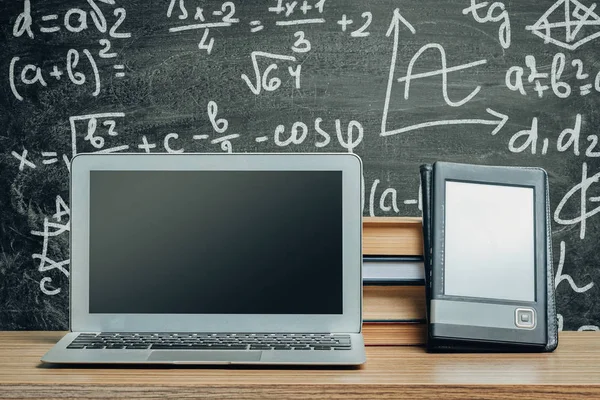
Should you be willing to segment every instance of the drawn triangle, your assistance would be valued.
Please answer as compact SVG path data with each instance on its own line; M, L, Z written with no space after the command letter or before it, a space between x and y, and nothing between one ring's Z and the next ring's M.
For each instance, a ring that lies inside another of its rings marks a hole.
M572 17L574 17L576 25L567 27L567 42L573 42L583 27L592 25L596 26L600 25L600 18L594 11L597 3L594 3L588 7L577 0L570 0L572 13ZM580 40L586 39L584 37Z
M558 11L564 14L564 9L565 5L568 0L559 0L553 5L537 20L535 24L530 27L531 30L546 30L546 27L550 19L549 17L560 7L563 6L563 8Z
M593 11L596 5L596 3L594 3L588 7L579 1L577 0L570 0L571 5L571 9L574 10L573 12L578 9L582 11L585 14L589 12L588 17L588 18L591 17L596 21L600 22L600 16Z

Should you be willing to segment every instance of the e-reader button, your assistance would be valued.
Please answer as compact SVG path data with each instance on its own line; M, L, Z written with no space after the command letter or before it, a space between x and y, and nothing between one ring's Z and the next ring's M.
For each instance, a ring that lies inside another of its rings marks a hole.
M532 329L536 326L535 315L535 311L530 308L517 308L515 312L515 324L518 328L527 329Z

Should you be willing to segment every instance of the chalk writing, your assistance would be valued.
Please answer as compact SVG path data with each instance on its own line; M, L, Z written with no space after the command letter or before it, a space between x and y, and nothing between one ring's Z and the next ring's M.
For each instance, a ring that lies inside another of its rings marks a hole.
M375 179L370 186L368 196L368 210L369 216L376 216L376 206L378 206L377 210L386 213L392 211L396 214L400 213L398 195L398 191L394 188L389 187L384 189L377 199L378 186L382 183L379 179ZM405 205L419 205L419 199L406 199L401 202ZM363 208L366 206L365 201L366 193L363 193L362 200L363 198ZM363 191L367 191L366 190L363 178ZM420 187L419 192L420 194Z
M583 325L576 330L579 331L600 331L600 327L595 325Z
M102 84L98 65L96 60L92 53L87 49L83 49L81 52L75 49L69 49L66 54L64 60L64 66L58 64L54 64L46 70L36 64L28 63L20 63L21 58L17 56L12 58L9 67L9 82L12 94L19 101L25 100L19 90L18 85L23 85L27 86L36 85L43 87L48 87L50 82L59 82L65 73L71 83L77 86L81 86L90 81L92 89L91 95L96 97L100 94ZM104 47L99 52L99 57L104 59L117 57L117 53L110 52L110 41L101 41ZM125 75L125 66L121 64L114 64L112 68L116 71L114 76L122 79ZM89 76L84 73L84 69L91 69ZM87 61L87 68L81 65L83 60Z
M221 118L217 119L218 109L216 102L210 101L207 107L207 112L212 126L215 132L222 134L227 130L228 126L228 122L225 118Z
M20 153L11 150L11 154L15 159L19 161L18 167L19 171L23 171L29 168L35 169L39 166L34 162L33 158L27 158L31 156L30 155L29 150L25 149ZM41 151L40 155L42 159L41 162L43 166L51 165L55 164L59 162L59 156L57 152L53 151ZM68 170L70 165L70 161L69 157L64 153L61 158Z
M391 22L386 33L387 38L393 33L393 41L391 62L389 70L388 80L385 97L381 127L381 135L383 136L387 131L388 113L389 111L391 94L393 86L393 82L395 74L395 69L398 57L399 33L401 28L400 23L402 23L413 35L416 34L416 30L400 13L399 9L397 7L393 13Z
M263 26L260 20L255 20L253 21L252 21L248 24L251 26L250 31L252 33L254 33L262 31L264 28L264 24Z
M558 267L556 271L554 283L556 289L562 282L566 281L574 292L579 294L584 293L590 290L594 286L594 282L590 282L583 286L577 286L571 276L563 273L565 262L566 249L565 242L561 240L560 245L560 250ZM558 322L558 330L562 332L564 325L564 318L561 314L557 314ZM597 330L595 326L591 325L584 325L577 330Z
M596 72L593 79L588 71L587 73L582 59L572 59L568 68L565 54L559 52L554 55L552 62L550 72L540 72L537 68L537 61L535 57L531 55L525 56L525 63L529 71L527 78L528 83L535 83L533 91L537 92L539 98L543 98L544 92L551 89L552 93L557 97L563 99L569 98L575 89L580 96L589 95L594 90L600 93L600 71ZM505 77L505 86L512 91L517 91L523 95L527 95L524 83L525 68L518 66L511 66L507 71ZM567 75L566 72L575 75L577 85L570 84L562 79L563 75Z
M239 138L241 136L238 134L232 134L211 140L211 144L219 144L222 150L227 153L233 153L233 148L231 140Z
M28 85L39 85L43 87L48 87L51 80L60 81L65 73L71 83L78 86L84 85L91 77L93 89L91 93L94 98L100 94L101 88L100 69L91 51L87 48L80 50L71 47L66 53L64 62L55 63L53 60L46 70L45 63L28 63L20 69L20 75L16 69L21 58L16 55L11 61L9 75L11 91L18 100L23 101L23 97L17 87L17 83ZM98 33L108 36L98 40L101 48L97 56L102 59L116 58L119 54L113 50L111 39L126 39L131 37L131 33L121 30L127 15L125 8L117 7L112 9L112 14L115 18L113 22L108 20L105 13L94 0L87 0L90 9L72 8L65 12L61 22L60 14L48 14L42 16L39 31L45 34L53 34L63 29L69 33L80 34L94 26ZM32 16L31 4L29 0L25 0L23 10L16 19L13 28L13 36L20 37L26 33L31 40L35 37L32 27L34 23ZM114 77L122 79L125 75L123 64L113 64ZM104 5L114 6L114 1L102 1ZM83 69L91 69L89 76L83 73ZM85 59L87 65L80 65L80 59Z
M498 22L502 22L499 29L498 38L502 48L507 49L511 46L511 39L510 18L504 4L500 2L495 2L490 5L488 1L479 3L478 0L471 0L471 5L468 7L463 9L462 12L464 15L471 14L477 23ZM489 7L484 17L479 14L479 10L489 6ZM499 10L499 12L494 16L495 10Z
M281 124L275 128L273 138L275 144L280 147L284 147L303 144L309 136L309 127L304 122L296 121L291 126L288 133L285 125ZM342 126L342 121L336 118L335 123L336 136L340 146L349 152L353 152L354 149L361 144L364 136L364 128L360 122L353 120L349 121L345 132ZM327 146L331 143L331 134L322 126L323 118L316 118L313 125L314 130L317 134L317 139L314 143L315 147L320 148ZM263 143L269 140L269 136L260 136L255 138L255 143Z
M600 157L599 138L597 134L593 134L587 135L586 139L587 143L583 143L581 138L582 124L582 115L578 113L575 115L573 128L569 127L562 130L555 140L549 137L543 138L539 138L538 117L532 118L530 127L519 131L513 134L510 139L508 145L509 152L518 153L529 151L532 155L536 154L547 155L550 149L554 149L559 153L571 152L575 156L583 156L587 158L596 158Z
M569 225L580 224L580 239L584 239L586 234L586 220L600 212L600 205L590 210L587 208L588 201L592 203L600 203L600 196L592 196L588 197L587 193L589 189L600 181L600 172L588 177L588 167L586 161L582 165L582 175L581 182L572 187L563 197L556 208L554 214L554 219L558 224L565 225ZM579 191L579 203L577 209L580 215L569 217L562 217L563 209L568 203Z
M258 57L265 58L271 60L287 61L296 62L296 58L293 56L289 56L258 51L251 52L251 57L255 74L254 83L251 80L246 74L242 74L241 77L246 83L254 95L259 95L263 90L269 92L277 90L280 86L282 82L280 78L276 76L269 78L269 74L273 71L278 69L278 63L272 63L266 68L262 74L258 62ZM300 78L301 64L298 64L295 69L288 67L289 75L295 78L295 86L298 90L300 87Z
M176 149L172 147L171 146L171 140L175 140L179 139L179 135L176 133L169 133L164 137L163 144L164 148L167 153L176 154L185 152L185 149L181 147Z
M451 67L447 67L446 54L444 48L439 44L435 43L430 43L420 48L410 60L406 76L397 79L398 82L405 82L404 99L409 99L410 84L412 80L431 76L442 75L442 92L445 103L452 107L460 107L475 97L482 87L478 85L469 95L458 101L453 101L449 98L448 91L448 73L457 71L474 67L475 66L486 64L487 60L484 59ZM424 52L431 49L436 50L440 53L440 59L442 68L440 69L424 73L412 74L415 63Z
M86 31L91 26L95 27L98 32L103 34L108 33L108 36L117 39L131 38L131 32L121 32L121 25L125 22L126 16L126 10L121 7L113 8L112 13L116 19L112 25L110 25L103 11L94 0L86 0L91 9L73 8L66 11L62 19L60 18L59 14L47 14L42 16L39 28L40 33L55 33L64 28L67 32L74 33L80 33ZM31 0L23 0L23 10L17 17L13 26L13 37L21 37L26 33L30 39L34 39L35 35L33 29L34 21L32 17ZM100 0L100 2L106 5L114 5L114 1L106 1Z
M276 21L276 26L289 26L317 24L321 24L325 23L325 19L320 16L324 11L325 0L319 0L313 3L305 0L301 2L297 1L289 1L277 0L277 5L268 8L268 12L272 13L276 15L285 17L285 19Z
M94 152L99 153L110 153L122 151L129 149L129 145L119 145L111 147L106 147L106 139L118 136L118 131L115 129L117 125L117 118L124 118L126 114L119 112L112 113L102 113L72 116L69 119L71 134L72 157L77 154L77 138L82 136L78 132L77 128L78 122L87 122L87 128L82 140L91 144ZM98 133L98 128L99 120L103 120L101 124L103 129Z
M370 35L370 31L368 29L372 22L373 16L371 12L367 11L361 14L361 18L365 21L358 28L350 32L350 36L355 38L358 37L366 37ZM346 14L342 14L341 19L336 22L341 28L342 32L346 32L346 31L350 25L354 24L353 20L347 18Z
M381 136L389 136L403 133L411 131L430 127L450 125L463 125L467 124L490 125L495 127L491 132L492 136L499 132L508 120L508 116L488 108L486 111L487 112L497 119L470 118L466 119L443 120L426 122L402 128L384 132L381 133Z
M31 161L27 159L28 151L27 149L24 149L21 154L17 153L16 151L12 151L11 154L20 162L18 167L20 171L22 171L27 167L32 168L36 168L36 165Z
M364 134L364 130L362 126L359 122L355 121L350 121L347 126L346 133L347 140L345 140L343 136L343 132L341 126L341 122L338 118L336 121L336 132L339 142L341 146L348 150L349 153L352 153L354 148L355 148L362 142ZM355 136L354 130L356 130L356 136Z
M174 0L131 4L114 0L83 0L69 4L16 0L5 5L8 38L4 57L5 109L0 118L8 172L2 175L8 219L0 221L9 228L2 248L11 248L26 232L39 284L41 292L63 302L68 269L69 205L57 196L57 213L35 214L50 193L66 191L71 158L80 153L140 152L145 153L324 151L357 153L365 164L362 199L363 215L420 215L422 195L417 186L418 164L440 160L483 164L538 165L549 170L554 222L562 241L555 283L560 289L578 293L576 310L591 302L597 278L590 248L597 241L600 207L600 173L595 159L600 158L600 138L597 130L600 75L595 44L600 32L597 3L578 0L553 0L548 3L475 0L441 4L434 10L416 3L397 4L326 0L272 0L262 3L215 0ZM600 321L590 312L589 321L571 320L568 307L561 301L559 323L573 329L596 329ZM586 255L583 263L570 263L562 235L576 234L581 244L570 249Z
M555 3L538 19L536 23L525 28L540 38L544 39L544 43L551 43L563 48L570 50L574 50L586 43L591 41L600 36L600 32L595 28L595 32L591 34L581 29L585 26L590 26L596 28L600 25L600 17L595 13L596 3L588 7L576 0L560 0ZM550 22L551 20L555 21L557 18L559 22ZM578 34L585 32L587 36Z
M591 289L595 283L591 282L582 287L577 286L571 276L563 273L564 264L565 262L565 242L561 240L560 245L560 249L559 262L555 278L555 288L557 288L561 282L566 281L574 292L579 293L584 293Z
M214 37L210 37L210 28L214 28L229 27L240 22L239 18L235 17L236 13L236 8L234 3L230 1L222 3L219 9L211 11L199 6L196 7L195 12L188 12L184 0L171 0L167 10L167 17L170 18L177 16L177 20L188 20L188 17L192 17L194 21L199 21L199 23L178 26L169 28L169 32L173 33L194 30L203 30L202 36L198 44L198 49L206 51L210 56L215 42ZM207 15L211 18L217 18L217 21L207 22ZM178 5L178 10L174 12L176 2Z
M395 78L394 74L397 58L397 48L399 44L400 21L415 35L415 29L395 9L392 21L386 35L390 36L393 31L394 35L394 46L384 106L380 136L389 136L434 126L470 124L496 125L492 134L496 134L504 125L509 117L488 108L486 111L498 119L491 120L481 119L460 119L431 121L425 122L402 128L388 130L387 123L392 88L394 78L398 82L405 82L404 89L404 99L409 100L410 86L413 80L431 76L442 75L442 95L446 104L452 107L460 107L475 97L482 87L478 85L469 95L457 101L450 100L448 93L448 74L452 72L470 68L487 63L484 59L451 67L447 66L445 49L438 43L430 43L420 48L411 59L409 63L406 76ZM413 74L414 65L424 52L430 49L439 51L442 68L424 73Z
M558 331L563 331L564 325L564 318L561 313L557 313L557 319Z
M70 276L67 267L71 261L68 259L60 261L56 261L49 256L49 243L50 239L61 235L66 232L70 231L70 222L62 223L62 216L70 216L70 210L64 201L60 196L56 196L56 213L51 217L58 222L51 222L48 217L44 217L43 227L43 231L31 231L31 235L43 237L42 252L32 254L33 260L39 261L38 268L38 272L46 273L57 269L61 273L66 277ZM61 288L53 288L49 287L53 281L51 277L45 276L40 281L40 290L47 295L55 295L61 292Z
M220 7L215 10L210 11L198 6L193 14L187 11L184 0L171 0L167 12L167 17L171 18L175 16L180 20L186 20L191 17L196 21L202 22L198 24L186 25L169 28L169 32L179 32L189 30L202 29L218 27L226 27L239 22L239 18L235 17L236 13L236 7L234 3L230 1L223 2ZM218 21L206 23L207 20L206 15L210 15L212 17L217 17ZM175 3L178 3L178 10L174 13Z
M293 52L300 53L306 53L310 51L312 47L311 42L305 38L305 34L304 31L296 31L298 32L294 33L294 37L297 39L294 43L291 48Z

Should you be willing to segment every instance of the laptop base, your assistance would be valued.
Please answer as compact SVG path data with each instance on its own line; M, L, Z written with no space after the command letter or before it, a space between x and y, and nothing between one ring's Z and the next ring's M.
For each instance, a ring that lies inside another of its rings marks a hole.
M66 335L48 352L42 357L42 362L57 364L155 364L178 365L332 365L359 365L366 362L363 338L361 334L349 334L351 345L350 350L309 350L305 351L291 350L170 350L88 349L68 349L67 347L80 333L73 332Z

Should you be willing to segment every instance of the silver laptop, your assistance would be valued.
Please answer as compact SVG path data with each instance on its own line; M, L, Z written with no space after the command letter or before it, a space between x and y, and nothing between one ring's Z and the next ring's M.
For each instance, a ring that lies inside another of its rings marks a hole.
M73 159L71 170L71 266L70 331L41 360L50 363L270 364L356 365L366 362L362 334L361 160L352 154L81 154Z

